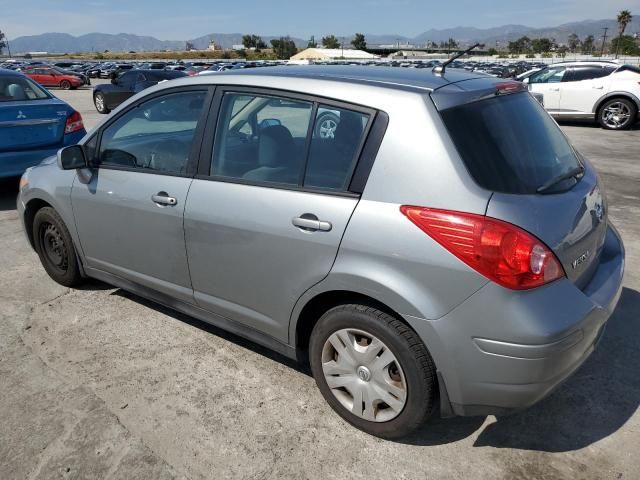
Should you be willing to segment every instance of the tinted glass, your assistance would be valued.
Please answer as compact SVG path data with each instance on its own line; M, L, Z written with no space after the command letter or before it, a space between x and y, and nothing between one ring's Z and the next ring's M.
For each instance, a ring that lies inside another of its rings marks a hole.
M317 112L309 154L304 183L305 187L337 189L342 190L346 189L362 143L367 123L369 119L368 115L348 110L320 105Z
M171 94L153 99L127 112L103 131L99 159L100 165L109 165L138 168L147 170L181 174L187 173L187 167L195 130L203 108L206 92L199 91Z
M293 100L278 97L260 96L240 94L226 94L223 98L214 146L214 153L211 175L236 178L254 182L262 182L301 185L305 161L305 147L313 105L309 102Z
M582 67L575 67L569 70L562 81L566 82L588 80L599 78L609 75L611 72L611 70L607 70L601 67L595 66L586 66Z
M50 98L49 94L41 87L29 78L20 76L0 76L0 102L39 100Z
M489 190L508 193L531 194L548 181L577 167L579 163L571 146L556 124L537 101L527 93L514 94L501 96L455 107L441 112L448 131L471 175L480 186Z
M530 78L530 83L554 83L561 82L563 78L565 71L565 67L551 67L538 72L533 74Z

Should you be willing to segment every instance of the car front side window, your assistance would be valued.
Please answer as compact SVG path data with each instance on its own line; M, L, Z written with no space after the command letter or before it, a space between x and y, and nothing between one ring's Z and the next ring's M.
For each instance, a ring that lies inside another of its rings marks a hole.
M565 67L557 67L555 68L549 68L541 71L533 75L530 80L530 83L556 83L561 82L564 76L566 69Z
M136 168L144 171L183 174L188 173L189 156L196 128L201 116L207 91L191 91L187 92L169 94L154 98L133 108L125 113L103 131L98 158L99 166Z

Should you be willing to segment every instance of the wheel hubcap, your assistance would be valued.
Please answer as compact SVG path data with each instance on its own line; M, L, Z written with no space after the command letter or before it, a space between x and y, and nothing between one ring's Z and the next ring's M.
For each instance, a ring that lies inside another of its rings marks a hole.
M335 397L342 406L358 417L375 422L383 422L391 420L400 414L406 404L407 394L407 385L403 371L396 357L380 339L364 331L356 329L343 329L333 333L324 344L322 354L322 367L325 380Z
M629 107L625 104L621 102L614 102L605 108L603 112L603 120L606 125L613 128L619 128L624 125L629 121L631 114Z
M320 123L320 137L325 139L334 138L336 127L337 129L337 123L331 119L327 119Z
M64 242L57 228L51 224L47 224L42 226L42 244L45 255L50 264L61 270L66 270L68 265L68 258Z

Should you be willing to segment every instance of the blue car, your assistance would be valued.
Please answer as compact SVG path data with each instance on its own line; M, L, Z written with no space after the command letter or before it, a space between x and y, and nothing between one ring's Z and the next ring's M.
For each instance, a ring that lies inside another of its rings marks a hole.
M33 81L21 73L10 70L0 69L0 178L20 176L28 167L39 164L43 159L56 154L57 150L65 146L76 144L86 133L81 115L69 105L57 98Z

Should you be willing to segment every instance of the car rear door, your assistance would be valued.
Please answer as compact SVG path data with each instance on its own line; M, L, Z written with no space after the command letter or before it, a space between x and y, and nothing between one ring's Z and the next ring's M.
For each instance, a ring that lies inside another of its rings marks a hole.
M76 225L87 268L115 275L187 302L193 302L184 241L183 216L188 193L195 170L203 126L211 96L208 87L189 87L162 92L142 100L112 119L84 147L94 167L80 172L74 182L72 190L72 202Z
M561 91L560 106L561 110L568 112L592 114L597 101L609 90L610 79L610 75L615 69L615 67L604 67L596 65L580 65L569 68L563 78L561 85Z
M198 175L191 186L185 212L185 234L191 277L197 304L205 309L258 330L284 342L288 340L289 318L295 303L304 291L323 279L330 271L346 227L360 195L350 188L350 181L365 138L375 116L372 110L298 95L248 89L220 89L217 95L217 112L211 116L205 136ZM313 134L319 109L332 111L340 121L334 138L325 140ZM217 118L217 128L212 122Z

